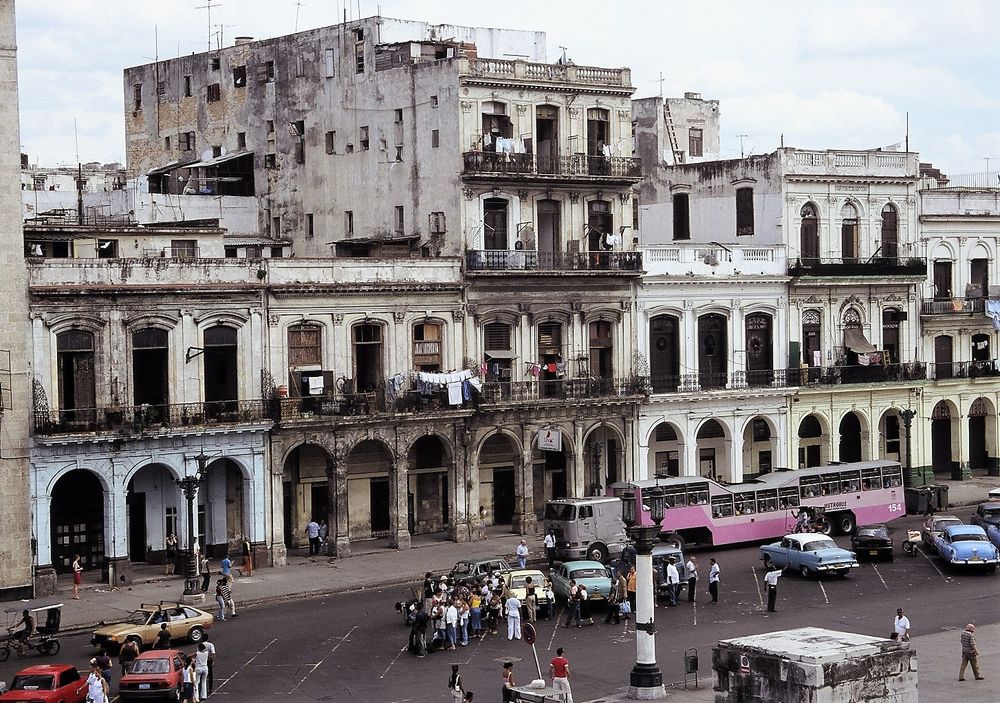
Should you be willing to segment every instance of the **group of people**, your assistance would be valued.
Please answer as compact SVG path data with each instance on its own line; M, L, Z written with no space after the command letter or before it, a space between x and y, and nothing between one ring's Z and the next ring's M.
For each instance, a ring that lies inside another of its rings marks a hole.
M217 609L215 618L220 621L225 621L227 613L232 617L238 617L232 593L232 585L234 581L232 573L232 564L227 554L220 562L220 578L216 581L215 598ZM210 571L205 571L203 577L202 591L207 592L210 575Z

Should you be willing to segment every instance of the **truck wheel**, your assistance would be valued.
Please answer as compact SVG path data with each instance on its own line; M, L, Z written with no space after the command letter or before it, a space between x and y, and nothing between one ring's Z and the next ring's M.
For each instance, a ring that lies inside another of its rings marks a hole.
M684 539L677 533L672 532L661 536L661 542L679 550L683 551L685 544Z
M607 564L609 560L609 552L607 546L602 543L597 542L589 546L588 551L588 556L591 560L599 562L603 564Z
M835 524L838 531L842 534L851 534L856 527L856 519L852 512L847 512L835 515Z
M828 515L824 515L821 522L820 531L823 534L827 536L832 536L834 531L834 525L831 519Z

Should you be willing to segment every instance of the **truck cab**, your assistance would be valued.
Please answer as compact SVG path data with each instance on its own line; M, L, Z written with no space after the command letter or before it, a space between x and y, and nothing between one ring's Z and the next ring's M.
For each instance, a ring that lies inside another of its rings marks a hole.
M546 533L550 530L554 533L556 541L556 557L562 561L586 559L608 563L610 559L619 555L625 544L627 534L622 518L622 501L616 497L588 497L584 498L565 498L548 501L545 508L544 525Z

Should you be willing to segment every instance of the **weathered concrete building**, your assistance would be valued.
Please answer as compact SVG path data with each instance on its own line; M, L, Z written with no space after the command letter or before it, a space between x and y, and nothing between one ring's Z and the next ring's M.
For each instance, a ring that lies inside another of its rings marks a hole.
M23 261L22 226L19 191L20 151L15 17L14 0L0 0L0 272L0 295L4 302L0 315L0 323L4 330L4 339L0 353L0 481L5 499L0 502L0 522L7 527L0 536L0 592L6 599L30 596L32 580L29 481L28 458L29 448L30 368L30 343L25 323L27 319L27 285Z

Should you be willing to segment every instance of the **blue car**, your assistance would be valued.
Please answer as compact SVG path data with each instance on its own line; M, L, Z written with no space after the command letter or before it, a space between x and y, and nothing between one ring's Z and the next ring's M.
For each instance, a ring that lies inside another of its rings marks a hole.
M851 569L859 566L856 556L853 552L840 548L832 539L821 533L796 533L786 535L781 541L760 547L760 554L765 566L799 571L804 577L817 576L824 573L832 572L845 577Z
M1000 527L992 525L986 528L987 536L991 543L995 545L1000 550Z
M995 571L1000 560L1000 553L995 545L990 542L985 530L977 525L952 525L944 528L942 532L934 538L934 547L937 552L950 566L984 567L990 573Z
M562 563L551 575L551 580L555 596L565 601L569 600L570 588L570 581L574 580L579 584L585 585L590 600L602 601L608 599L611 588L610 569L600 562L594 561L581 560Z

